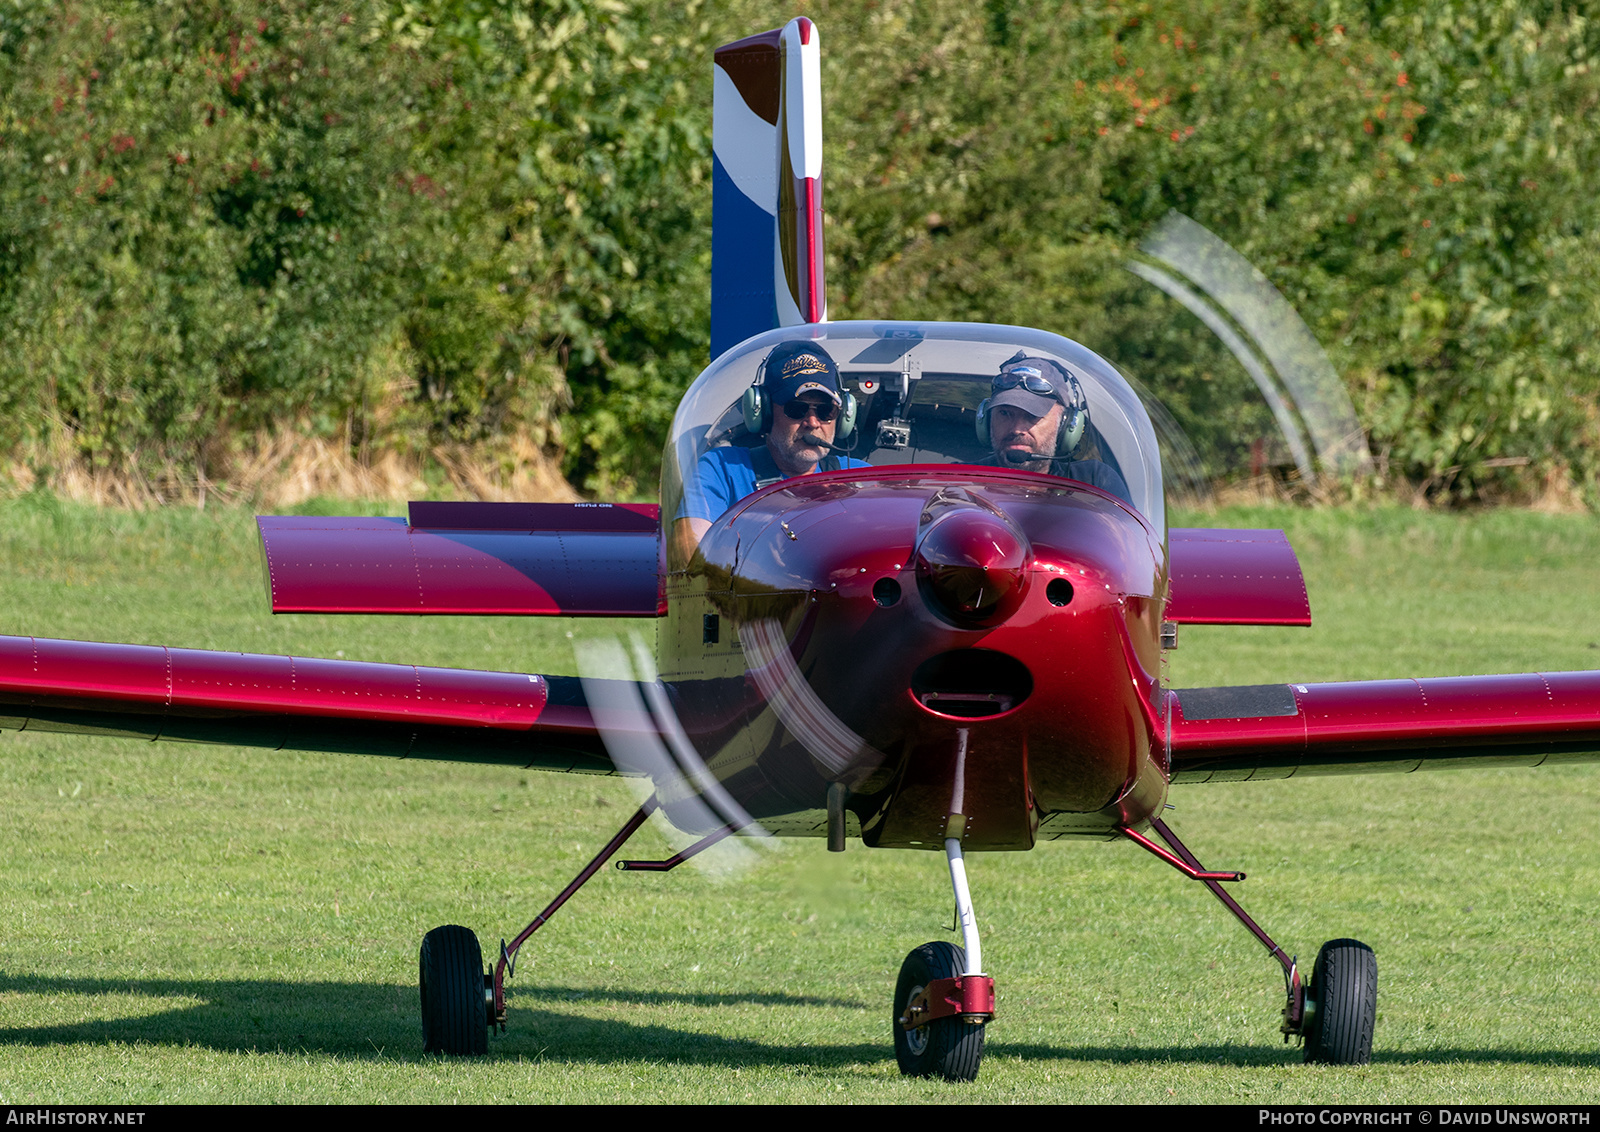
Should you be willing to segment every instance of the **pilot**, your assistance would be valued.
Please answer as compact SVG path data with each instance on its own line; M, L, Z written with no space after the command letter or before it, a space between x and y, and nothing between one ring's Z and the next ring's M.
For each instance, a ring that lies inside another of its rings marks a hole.
M685 496L673 530L673 561L680 566L688 561L710 524L741 498L782 479L816 472L870 466L864 461L844 456L833 444L842 417L853 418L854 398L840 392L837 366L825 349L815 342L797 341L777 345L763 362L757 380L740 402L747 431L765 440L755 448L729 445L712 448L699 459L692 481L685 484Z
M1021 352L1001 365L999 372L992 380L991 396L979 406L977 420L978 438L992 447L992 463L1070 478L1095 486L1133 506L1128 486L1116 469L1099 459L1071 459L1087 431L1089 416L1087 398L1077 377L1058 363L1042 357L1025 356Z

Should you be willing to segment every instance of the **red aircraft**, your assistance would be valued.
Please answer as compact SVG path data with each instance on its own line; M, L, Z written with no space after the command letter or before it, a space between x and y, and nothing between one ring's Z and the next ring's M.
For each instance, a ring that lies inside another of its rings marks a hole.
M716 52L713 361L687 391L664 448L661 505L413 503L407 519L264 518L259 521L273 612L633 616L656 621L656 648L601 650L585 679L0 637L0 726L633 775L650 796L575 880L485 967L476 934L461 925L436 928L422 939L419 977L426 1049L479 1055L506 1018L506 985L519 949L656 811L695 841L666 861L620 861L622 869L669 869L728 835L762 833L946 854L965 947L929 942L907 955L894 993L891 1032L902 1072L961 1080L976 1076L995 999L963 866L966 852L1022 851L1051 838L1129 839L1209 888L1284 968L1283 1034L1303 1038L1307 1060L1349 1064L1369 1060L1377 1006L1374 953L1353 939L1326 943L1306 973L1223 888L1244 874L1206 869L1161 819L1169 785L1452 764L1503 767L1594 757L1600 749L1600 672L1173 690L1161 676L1179 624L1309 625L1309 604L1294 552L1279 531L1167 530L1158 440L1138 396L1107 361L1065 337L1015 326L827 320L822 276L818 40L807 19Z

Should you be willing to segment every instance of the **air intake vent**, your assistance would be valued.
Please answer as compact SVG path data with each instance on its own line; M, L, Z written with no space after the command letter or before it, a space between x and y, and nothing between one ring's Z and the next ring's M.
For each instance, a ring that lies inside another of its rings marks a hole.
M1033 691L1033 679L1025 665L1007 654L985 649L967 649L947 652L929 659L918 667L912 677L912 692L918 703L931 712L957 718L984 718L1004 714L1019 706Z

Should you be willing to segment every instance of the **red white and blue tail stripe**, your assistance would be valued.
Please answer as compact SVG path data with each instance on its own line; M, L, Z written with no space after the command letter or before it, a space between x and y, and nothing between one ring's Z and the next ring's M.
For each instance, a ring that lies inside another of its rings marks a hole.
M822 136L819 38L814 23L800 16L782 28L727 44L715 52L713 150L713 237L711 351L713 358L752 335L780 326L822 322L827 317L822 248Z

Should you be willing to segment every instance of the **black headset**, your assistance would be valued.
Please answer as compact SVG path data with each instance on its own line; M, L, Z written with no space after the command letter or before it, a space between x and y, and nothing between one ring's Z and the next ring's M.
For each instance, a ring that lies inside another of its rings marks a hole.
M1053 393L1058 403L1062 404L1064 412L1061 426L1058 431L1054 460L1067 459L1079 445L1087 428L1089 414L1086 395L1077 376L1060 363L1050 363L1058 367L1065 378L1062 387L1056 387L1052 381ZM976 437L985 448L992 447L989 413L992 398L985 398L978 406L975 421ZM1025 359L1020 354L1002 364L1001 371Z
M773 407L766 386L768 379L768 363L776 348L761 361L754 383L742 394L740 405L744 423L748 432L753 435L763 435L771 428ZM853 433L857 416L857 403L853 394L841 390L839 411L834 439L842 444Z

